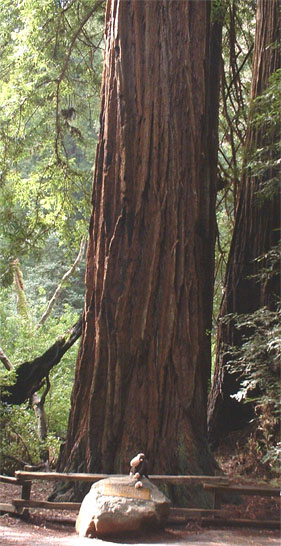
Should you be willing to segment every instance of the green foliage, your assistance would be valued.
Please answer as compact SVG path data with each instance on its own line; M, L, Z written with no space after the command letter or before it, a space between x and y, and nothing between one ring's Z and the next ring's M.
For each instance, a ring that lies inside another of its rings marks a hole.
M23 461L30 464L34 464L40 460L38 439L36 432L36 420L33 412L26 404L19 407L15 407L5 406L0 404L0 427L1 431L0 446L1 457L0 461L1 465L1 473L13 474L14 470L19 468L19 461Z
M58 247L59 243L58 239L54 233L47 238L43 250L37 253L37 263L34 263L34 256L26 256L21 263L24 276L24 284L27 299L33 307L33 313L34 321L39 321L45 309L57 286L60 282L64 274L69 268L76 257L77 251L76 246L72 254L63 246ZM52 312L57 318L61 315L66 304L77 310L80 314L83 306L85 288L84 281L85 258L78 266L75 272L65 284Z
M15 296L10 288L5 288L0 294L0 336L1 342L15 367L25 361L29 361L42 354L48 347L52 345L57 337L75 323L79 315L69 304L65 304L63 311L59 317L53 314L39 331L36 327L37 321L36 313L40 311L39 306L29 305L30 317L28 322L17 314ZM2 472L11 472L20 465L13 458L34 464L40 461L40 451L42 447L37 438L37 422L33 411L27 403L20 406L1 406L1 436ZM70 399L73 383L78 344L76 343L65 354L62 360L50 373L51 388L46 400L45 407L49 432L46 443L51 455L51 462L55 462L61 440L66 434L70 403ZM4 367L0 367L0 382L3 389L15 380L15 371L7 372ZM43 301L41 311L45 305Z
M257 177L260 182L260 187L258 193L260 200L269 199L280 191L280 162L281 150L280 127L280 113L281 101L280 96L281 74L281 69L277 69L270 77L265 91L254 100L251 110L251 126L256 137L248 154L246 167L246 171L253 177Z
M217 217L216 262L214 297L214 322L217 317L223 290L226 266L234 224L238 193L244 160L243 155L248 123L248 114L252 68L252 55L254 35L256 5L254 1L250 0L243 2L226 2L220 0L213 4L213 10L225 10L224 19L222 45L222 68L219 125L218 175L217 190L217 205L216 209Z
M224 22L227 10L227 4L228 4L227 0L212 0L211 9L211 20L213 23L217 22L223 24Z
M281 403L281 302L276 295L275 308L271 309L264 307L258 309L252 313L239 315L235 314L227 315L221 319L224 323L233 322L233 328L240 332L242 341L239 347L228 347L227 351L229 356L227 366L228 372L236 375L239 388L233 396L240 403L251 403L256 416L251 424L251 432L248 438L248 444L249 456L256 461L256 466L273 473L280 473L281 446L280 441ZM252 282L265 283L276 276L280 276L280 262L281 252L280 245L276 245L266 253L256 259L259 269L258 273L251 277Z
M274 246L266 253L255 260L259 266L259 273L253 277L262 282L267 281L276 276L280 274L280 243Z
M7 387L14 384L14 383L16 379L16 373L15 369L8 371L1 367L0 368L0 378L1 392L4 393L5 391L5 387Z
M90 202L92 169L98 129L99 93L103 52L104 1L74 0L70 2L20 0L15 3L10 0L3 0L1 5L0 66L1 87L0 94L0 208L2 229L0 235L0 276L3 289L0 295L0 337L2 345L14 366L31 360L45 351L59 335L75 323L83 305L84 289L82 263L71 286L65 284L51 316L39 330L37 325L58 283L76 257L82 236L86 233L91 206ZM20 408L2 407L2 455L6 472L17 466L12 457L34 463L40 459L40 447L37 437L37 423L31 408L26 404ZM77 348L73 346L50 375L51 388L45 404L49 430L47 445L55 457L60 440L66 433ZM24 280L24 289L18 290L16 302L13 285L13 262L20 257ZM0 368L0 380L3 388L14 380L15 374ZM22 312L21 300L27 313Z
M55 433L49 433L43 446L38 442L36 417L32 409L26 403L20 406L14 406L0 405L0 472L13 476L15 470L25 463L35 465L40 462L41 456L42 448L46 447L49 452L49 458L50 464L55 464L58 456L61 440Z
M227 11L225 23L223 30L222 55L223 54L221 92L221 103L219 123L219 191L231 190L232 194L232 210L235 204L243 160L243 151L248 123L248 114L252 68L252 56L255 22L255 3L250 0L243 2L227 2ZM231 208L226 207L232 215ZM220 193L219 200L223 197Z
M228 365L228 371L240 375L240 389L233 397L240 402L249 403L254 403L255 415L255 427L250 442L254 443L261 463L267 463L273 471L278 472L278 459L281 455L280 437L279 439L281 410L280 406L281 396L280 368L281 356L281 307L279 306L275 312L264 307L251 314L227 317L235 320L235 327L243 332L243 345L238 348L233 347L228 350L232 359Z
M0 38L1 64L0 75L2 83L0 94L0 180L1 184L0 207L3 229L0 236L1 275L5 284L11 281L9 265L15 257L21 257L45 244L46 236L55 231L59 243L71 250L81 239L81 234L85 233L90 211L90 193L95 144L97 133L102 52L103 18L104 3L100 1L77 0L67 3L45 0L39 3L26 0L16 3L9 0L4 0L1 5L0 23L2 32Z

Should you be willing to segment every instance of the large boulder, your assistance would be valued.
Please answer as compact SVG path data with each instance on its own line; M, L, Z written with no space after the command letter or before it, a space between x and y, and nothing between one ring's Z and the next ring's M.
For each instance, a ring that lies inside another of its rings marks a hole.
M108 478L101 480L93 485L81 504L80 511L76 523L76 530L80 537L102 537L110 535L117 535L129 533L139 533L155 527L158 528L164 527L169 512L170 502L168 498L154 485L146 478L142 478L143 487L136 489L135 486L136 480L131 476L113 476Z

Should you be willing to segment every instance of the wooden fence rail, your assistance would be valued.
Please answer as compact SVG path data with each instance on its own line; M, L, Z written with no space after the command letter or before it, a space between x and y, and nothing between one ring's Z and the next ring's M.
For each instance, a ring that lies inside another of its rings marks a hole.
M267 487L243 485L232 485L204 483L203 485L204 489L209 491L213 493L213 505L214 509L220 509L222 501L222 498L226 495L231 495L235 494L244 495L250 495L266 497L280 497L280 489L271 487Z
M16 471L15 474L17 480L55 480L68 481L95 482L110 477L110 474L99 474L77 473L40 472ZM206 476L184 475L150 475L149 478L151 482L159 484L188 485L207 483L222 483L227 484L229 480L224 476Z
M227 513L221 509L221 493L233 493L277 496L281 492L276 488L267 488L244 486L232 486L229 482L228 478L224 476L196 476L152 475L148 478L155 484L190 485L201 485L207 490L214 493L214 505L212 509L192 508L171 508L169 521L186 521L200 518L200 522L213 523L216 521L222 524L228 524L259 525L265 527L275 528L279 526L278 520L257 521L253 520L234 520L227 519ZM81 503L69 502L58 502L42 501L30 499L31 491L32 481L36 480L61 481L76 481L93 483L111 476L107 474L66 473L48 472L41 472L15 471L15 477L4 476L0 475L0 482L22 487L21 498L17 498L13 499L11 504L5 503L0 503L0 512L12 513L17 515L28 516L30 509L40 509L63 510L78 512L80 508Z
M69 502L60 502L42 501L30 499L32 481L37 480L87 482L93 483L111 476L107 474L71 473L48 472L16 471L14 477L0 476L0 481L11 484L21 486L22 490L21 498L17 498L13 499L11 504L4 503L0 504L0 512L5 512L28 516L29 510L36 508L54 510L65 510L78 512L80 507L81 503ZM215 483L228 484L228 478L224 476L200 476L152 475L148 478L155 484L190 485L196 485L206 483ZM181 513L177 508L177 512L173 512L173 515L177 517L185 516L187 519L189 512L194 517L194 513L198 517L203 514L201 509L181 509ZM215 515L219 511L205 509L204 514Z

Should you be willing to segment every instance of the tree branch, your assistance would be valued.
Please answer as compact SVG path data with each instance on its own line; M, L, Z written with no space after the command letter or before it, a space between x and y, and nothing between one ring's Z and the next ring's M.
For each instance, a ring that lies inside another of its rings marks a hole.
M243 62L241 64L237 69L236 73L233 76L231 81L227 87L226 85L227 91L226 96L226 100L227 100L230 94L231 90L231 88L236 79L238 78L239 74L243 68L253 50L254 44L252 44L244 58Z
M46 376L46 386L44 391L41 397L40 404L43 408L45 401L46 397L50 389L49 372Z
M74 326L63 335L59 337L57 341L42 355L29 362L22 363L16 370L16 381L13 385L5 386L5 391L2 395L2 402L19 405L29 399L40 387L43 379L46 378L50 370L57 364L58 364L65 353L75 342L80 336L82 332L82 315Z
M77 256L73 264L63 276L61 281L57 287L52 297L49 302L46 310L40 319L38 323L36 329L43 325L49 316L55 303L59 296L62 290L64 284L69 277L73 274L75 270L82 258L84 253L86 241L84 237L81 242L79 251Z
M55 148L55 152L58 162L61 163L62 159L59 152L59 142L61 131L61 126L59 117L60 97L60 87L68 67L73 48L83 28L88 21L104 2L104 0L98 0L91 10L87 13L80 23L78 27L71 40L67 54L61 71L56 81L56 129Z
M8 358L0 346L0 359L4 365L7 370L10 371L14 369L14 367L13 365Z
M12 460L12 461L17 463L17 465L19 465L23 467L24 467L29 464L28 463L11 455L4 453L3 452L2 457L7 459Z

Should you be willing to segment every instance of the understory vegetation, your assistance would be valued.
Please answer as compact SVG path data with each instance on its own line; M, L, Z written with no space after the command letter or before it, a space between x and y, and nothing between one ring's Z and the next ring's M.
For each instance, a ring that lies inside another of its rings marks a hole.
M249 471L260 473L265 477L277 477L280 473L281 448L280 435L280 429L281 409L280 405L281 395L281 375L280 370L281 348L281 310L279 305L276 311L271 311L267 308L262 308L249 315L229 316L225 318L226 321L234 320L237 329L248 333L243 336L245 340L241 348L229 347L229 352L231 356L228 366L229 371L239 375L241 379L241 389L233 396L237 401L253 405L254 415L248 426L247 436L243 435L244 446L239 445L243 452L246 448Z

